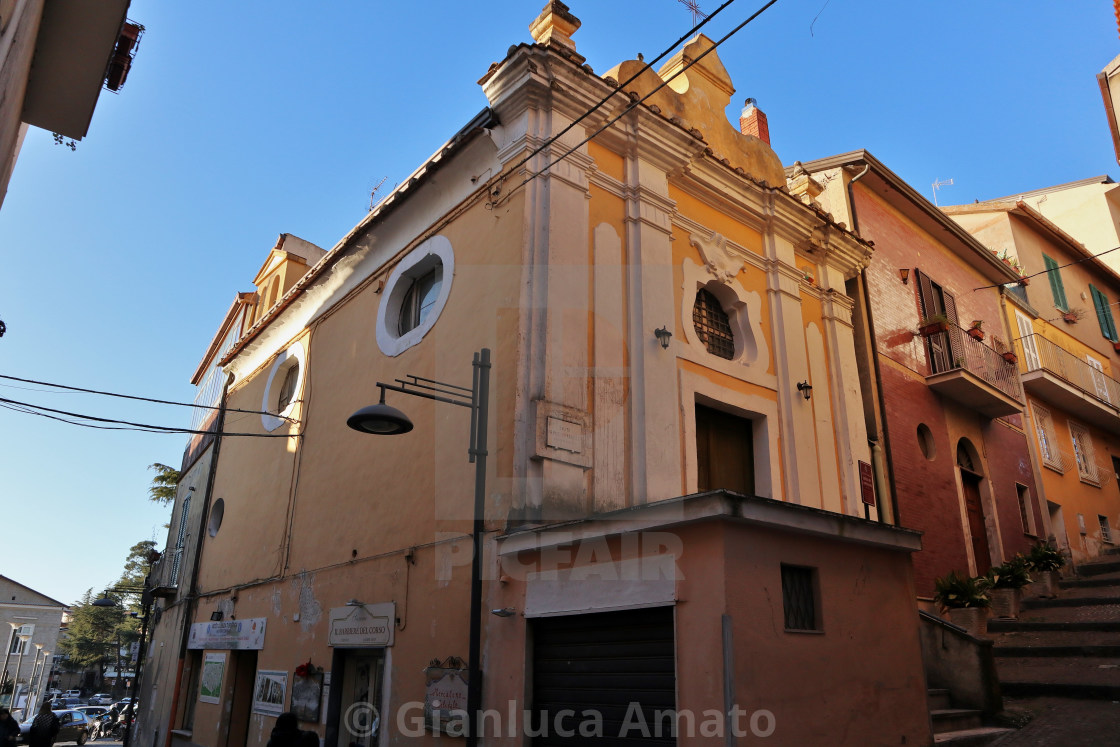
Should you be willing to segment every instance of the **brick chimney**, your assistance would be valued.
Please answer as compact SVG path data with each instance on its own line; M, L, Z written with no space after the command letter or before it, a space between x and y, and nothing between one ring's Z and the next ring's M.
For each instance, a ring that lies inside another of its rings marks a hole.
M770 146L770 140L767 117L757 106L755 99L747 98L740 119L740 129L743 134L757 137Z

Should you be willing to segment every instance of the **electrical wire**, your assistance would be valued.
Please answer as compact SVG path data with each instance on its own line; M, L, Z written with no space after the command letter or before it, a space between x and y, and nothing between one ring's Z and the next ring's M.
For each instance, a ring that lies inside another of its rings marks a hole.
M87 415L21 402L0 397L0 406L8 409L49 418L74 425L101 429L120 430L137 430L155 433L192 434L203 435L214 432L212 431L175 427L161 426ZM226 433L219 435L228 436L273 438L285 438L298 437L302 434ZM94 422L90 423L70 420L58 416L63 416ZM97 425L101 423L113 425Z
M644 96L636 100L632 100L620 113L577 144L547 164L540 170L533 173L506 193L502 198L501 202L495 201L492 206L500 205L518 190L546 172L552 167L569 156L584 145L603 132L642 103L666 86L701 60L775 4L779 0L770 0L749 17L713 44L710 48L691 60L679 70ZM624 93L621 84L616 92Z
M77 392L87 393L145 402L203 409L214 410L221 409L215 406L164 400L142 397L89 389L27 379L0 374L0 379L4 379ZM235 412L251 414L270 415L294 423L300 422L292 418L284 417L268 412L228 408L226 412ZM29 390L33 391L45 391L43 390Z
M598 110L626 86L633 82L654 65L666 57L676 48L718 15L736 0L727 0L702 21L693 27L651 61L642 66L640 70L625 81L619 84L617 89L601 99L583 114L563 128L561 131L545 140L542 144L533 150L521 160L507 169L506 174L510 173L524 165L530 160L547 148L589 116ZM499 181L504 178L504 174L497 177Z
M1028 275L1021 275L1020 279L1027 279L1048 274L1053 271L1062 269L1094 259L1114 251L1120 250L1120 245L1099 253L1082 258L1069 263L1051 268ZM974 288L974 292L982 290L997 288L1007 285L1014 285L1015 281L1012 282Z

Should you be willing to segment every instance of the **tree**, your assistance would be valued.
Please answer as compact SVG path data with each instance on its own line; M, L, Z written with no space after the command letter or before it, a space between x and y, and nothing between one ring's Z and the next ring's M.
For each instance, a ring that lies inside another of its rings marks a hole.
M59 639L59 648L66 656L68 669L75 671L97 670L99 683L103 682L106 665L115 660L117 655L114 649L118 641L118 632L129 618L123 607L98 607L91 604L95 598L91 588L71 609L71 618L64 637Z
M131 548L125 562L123 571L117 582L117 586L136 587L142 586L151 570L156 544L153 540L145 540L134 544Z
M175 499L177 488L181 475L180 471L161 463L154 463L148 467L156 472L156 476L152 480L149 490L149 499L161 505L166 505Z

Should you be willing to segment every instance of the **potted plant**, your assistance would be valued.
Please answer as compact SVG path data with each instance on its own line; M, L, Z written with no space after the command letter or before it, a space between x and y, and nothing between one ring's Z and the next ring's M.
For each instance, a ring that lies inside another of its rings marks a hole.
M984 331L982 330L983 320L973 320L971 327L967 330L967 334L974 339L981 341L984 339L985 335Z
M984 632L986 621L986 611L991 602L988 592L988 580L984 577L972 577L959 575L955 570L946 576L936 579L934 601L944 613L947 610L951 622L967 631L971 636L978 637Z
M948 331L949 327L949 318L944 314L935 314L925 318L919 322L919 334L924 337L928 337L934 334Z
M1004 563L990 569L986 577L990 588L991 608L993 617L1002 618L1017 619L1023 587L1027 586L1031 581L1027 559L1022 554L1018 554Z
M1073 307L1062 313L1062 320L1069 324L1074 324L1084 317L1085 311L1078 307Z
M1120 353L1120 341L1115 341L1112 343L1115 352Z
M1032 577L1032 582L1030 586L1030 593L1034 596L1052 598L1056 596L1058 570L1065 565L1065 558L1060 551L1046 542L1040 542L1029 550L1026 558Z

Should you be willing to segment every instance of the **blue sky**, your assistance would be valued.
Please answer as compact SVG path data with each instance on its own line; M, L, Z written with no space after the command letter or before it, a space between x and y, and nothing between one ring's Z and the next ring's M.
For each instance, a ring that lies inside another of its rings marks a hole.
M88 136L74 150L54 144L50 133L30 129L0 213L0 316L9 327L0 344L0 374L180 401L194 398L189 379L236 291L245 291L280 232L290 232L328 249L366 214L370 189L385 177L383 195L487 104L477 81L511 44L530 41L528 27L544 0L473 3L334 0L314 6L287 0L177 3L133 0L130 17L148 27L132 72L121 94L102 93ZM942 205L995 197L1117 171L1095 75L1120 51L1112 4L1103 0L884 3L880 0L782 0L718 50L738 89L729 113L736 120L744 97L755 97L768 116L773 147L786 165L865 147L929 198L934 179L955 179L940 192ZM0 541L0 572L67 603L116 579L130 546L143 538L165 543L168 512L146 501L150 462L180 463L183 436L90 430L0 409L0 500L6 528ZM651 60L692 25L689 11L676 0L570 0L584 26L573 36L579 51L599 74L640 52ZM5 383L0 397L107 417L186 427L191 415L185 409L18 388ZM762 4L737 0L704 30L716 40Z

